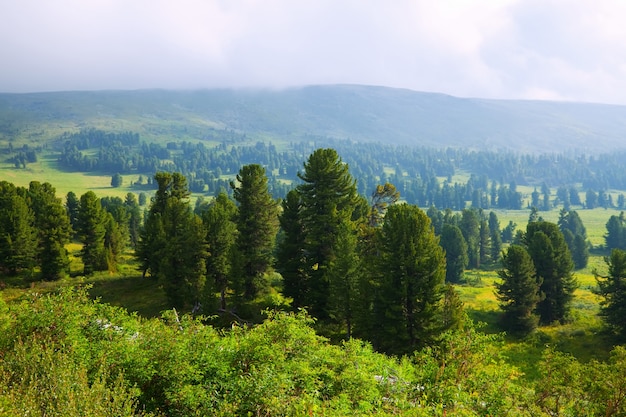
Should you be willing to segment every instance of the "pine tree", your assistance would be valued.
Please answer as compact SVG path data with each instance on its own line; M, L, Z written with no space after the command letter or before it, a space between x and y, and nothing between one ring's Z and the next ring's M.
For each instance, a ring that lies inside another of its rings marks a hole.
M376 227L382 225L386 211L389 206L397 202L400 197L400 193L393 184L387 183L383 185L378 185L371 196L371 208L369 218L369 226Z
M503 269L497 272L503 282L497 285L497 296L500 302L500 307L504 312L502 319L503 327L511 333L522 336L526 335L534 331L538 323L538 317L535 313L536 307L543 297L540 292L541 278L537 278L532 259L524 247L517 245L511 245L502 258Z
M311 154L304 166L304 173L298 173L299 178L304 182L297 187L302 203L301 218L303 227L305 231L305 243L304 248L307 261L307 269L310 277L305 305L309 307L312 315L320 319L327 319L329 315L328 307L329 291L329 282L328 271L330 263L334 261L337 241L341 225L346 221L352 220L358 200L355 181L350 174L348 165L343 162L334 149L318 149Z
M480 222L479 231L479 258L481 264L488 264L491 260L491 243L490 232L487 221L483 218Z
M354 322L358 312L359 306L358 301L360 297L359 267L360 261L357 252L357 236L354 228L350 223L346 222L340 226L336 244L336 257L330 262L328 271L329 281L329 300L328 304L330 317L345 326L346 332L346 336L348 339L352 337Z
M589 245L586 239L587 239L586 230L577 212L575 211L567 211L563 209L560 213L558 224L559 228L563 234L566 242L571 253L576 269L581 269L587 266L589 255Z
M488 222L490 234L491 246L491 258L494 263L500 259L502 250L502 241L500 228L499 223L497 216L495 212L491 211L489 215L489 219Z
M136 249L140 236L141 225L142 221L141 216L141 211L139 205L138 200L135 194L129 192L126 196L124 202L127 211L129 216L128 219L128 232L131 245L133 249Z
M390 353L408 353L420 347L432 343L441 328L443 307L442 299L445 292L445 256L427 215L417 207L404 204L389 207L381 233L380 281L375 304L375 345L383 351Z
M281 230L278 243L276 269L281 273L283 280L283 294L292 299L292 307L297 308L304 307L308 299L309 284L308 282L309 276L306 264L305 252L304 248L305 242L305 236L301 216L302 205L299 194L296 190L291 190L282 202L282 212L279 218Z
M34 226L34 216L23 196L18 193L15 185L2 181L0 185L0 270L5 269L12 275L21 270L33 268L35 264L37 252L37 231Z
M211 294L216 292L220 294L219 299L219 308L224 311L227 307L226 300L227 291L234 289L233 278L233 264L235 253L235 245L238 233L235 221L237 208L235 204L223 190L201 215L206 233L206 239L210 255L206 260L207 278L207 292Z
M51 184L32 181L27 192L29 204L35 217L35 226L38 231L38 262L41 268L41 275L44 280L56 280L65 276L69 268L69 260L65 245L69 242L71 235L71 224L66 210L60 198L57 198L55 189Z
M180 173L159 172L154 177L158 187L149 210L136 254L142 264L142 269L158 279L162 284L171 306L182 309L198 308L204 289L206 274L206 266L205 261L208 254L205 241L206 235L201 219L191 211L186 178Z
M457 283L461 281L465 270L468 264L467 245L461 231L457 226L450 224L445 224L441 234L440 243L446 254L446 282L453 283Z
M528 224L524 240L525 246L533 261L537 276L541 281L541 291L546 297L537 305L541 324L549 324L555 322L564 322L567 317L571 301L577 285L572 273L574 266L569 249L561 232L556 224L544 221L536 221Z
M278 208L269 191L264 168L257 164L251 164L241 168L237 176L237 183L232 182L233 195L238 204L238 213L236 217L236 222L239 233L237 241L237 250L242 261L241 272L242 277L241 292L245 300L252 300L269 285L265 280L265 275L273 264L273 249L278 227Z
M105 241L107 214L102 207L99 200L93 191L89 191L80 196L80 204L78 216L78 238L83 243L83 247L81 251L81 256L84 266L84 274L89 275L96 271L103 271L109 268L107 256L107 252L105 248Z
M66 194L66 203L65 205L70 222L72 229L74 235L78 227L78 214L80 202L77 196L74 192L71 191Z
M468 250L469 268L479 268L481 263L479 250L480 246L480 222L478 214L475 209L463 209L460 227L467 244Z
M616 333L621 340L626 340L626 323L624 319L626 316L626 251L619 249L612 249L610 257L605 257L605 262L608 267L608 276L602 276L595 272L597 283L598 281L598 293L603 299L601 302L601 315L608 327Z

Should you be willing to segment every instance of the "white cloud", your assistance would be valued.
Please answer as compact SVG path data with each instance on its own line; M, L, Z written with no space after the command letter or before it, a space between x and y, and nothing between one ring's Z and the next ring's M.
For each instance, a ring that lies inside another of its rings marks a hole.
M132 0L24 0L0 3L0 91L20 91L159 87L174 88L261 86L277 87L319 83L359 83L394 86L464 96L506 98L549 98L626 103L626 2L615 0L396 0L389 2L378 0Z

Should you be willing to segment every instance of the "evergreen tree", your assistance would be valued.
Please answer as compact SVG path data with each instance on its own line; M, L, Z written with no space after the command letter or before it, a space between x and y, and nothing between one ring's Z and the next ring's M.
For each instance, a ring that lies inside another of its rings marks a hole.
M304 166L304 173L298 173L299 178L304 182L297 187L302 203L301 218L303 228L305 232L305 243L304 248L307 260L307 269L310 276L309 283L305 305L309 307L312 315L320 319L327 319L329 315L328 307L329 291L329 283L328 270L335 257L336 244L342 223L352 219L357 201L356 183L350 174L348 165L343 162L334 149L318 149L311 154Z
M417 207L404 204L389 207L381 233L380 281L375 304L375 346L388 353L407 353L431 343L441 329L443 305L442 301L445 291L445 256L426 214Z
M69 267L69 260L65 245L69 242L71 235L71 224L66 210L60 198L57 198L55 188L47 182L43 184L33 180L29 185L28 193L28 201L35 218L35 226L38 232L38 262L41 268L41 275L44 280L55 280L64 277Z
M142 265L144 273L148 272L162 283L170 304L176 308L185 309L198 306L203 293L206 276L206 267L205 260L208 255L205 241L206 235L201 219L192 212L188 199L189 195L186 178L180 173L159 172L154 176L158 188L148 213L136 254Z
M477 210L471 209L463 209L460 228L467 244L468 250L469 268L479 268L481 263L479 250L480 246L480 221Z
M393 184L387 183L383 185L378 185L371 196L371 206L369 222L370 226L375 227L382 225L387 208L391 205L397 202L400 197L400 193Z
M111 186L115 188L121 187L123 183L123 177L118 173L117 173L113 175L111 181Z
M102 207L99 200L93 191L89 191L80 196L80 203L78 216L78 237L83 245L81 252L81 256L84 266L84 274L89 275L96 271L103 271L109 268L107 253L105 246L105 240L107 217L107 213Z
M144 276L149 273L152 276L157 277L159 273L159 266L161 259L161 252L164 252L167 244L167 236L164 227L164 218L168 204L168 200L172 199L183 204L188 199L189 195L187 188L186 178L178 173L159 172L155 174L154 179L158 183L158 188L152 201L144 222L144 226L140 233L140 239L136 251L136 256L141 263L140 267Z
M479 256L481 264L488 264L491 260L491 245L490 232L487 221L483 218L480 222L479 237Z
M509 243L513 241L517 224L510 220L506 227L502 230L501 236L504 243Z
M576 269L581 269L587 266L589 255L589 245L586 239L587 238L586 231L581 219L576 211L569 211L561 210L558 222L559 228L562 232L572 256Z
M607 233L605 236L605 242L606 246L609 250L614 249L626 249L626 219L622 211L619 216L613 215L608 220L606 225Z
M70 222L71 227L73 231L74 235L78 229L78 214L80 202L77 196L74 192L71 191L66 194L66 203L65 205Z
M546 297L538 303L537 309L542 324L549 324L557 321L564 322L567 317L572 298L577 285L572 273L574 265L568 248L562 233L556 224L542 221L528 223L524 240L525 246L533 261L538 279L541 283L540 290Z
M281 229L277 250L277 256L276 269L281 273L283 280L283 294L292 299L292 307L297 308L303 307L308 300L309 283L308 282L309 276L306 265L306 261L304 248L305 242L305 236L301 216L302 205L299 194L296 190L291 190L282 202L282 212L279 217L279 221Z
M511 245L502 258L503 269L497 272L503 282L497 285L497 296L500 302L500 307L504 312L502 319L503 328L514 334L524 336L534 331L538 323L538 317L535 313L536 307L543 297L540 292L541 278L537 278L533 262L530 256L524 247L517 245Z
M206 239L210 255L206 260L207 276L207 293L219 293L219 308L223 311L227 310L226 295L228 290L234 288L232 274L235 252L235 245L238 233L235 221L237 208L235 204L223 190L201 215L206 233Z
M237 176L237 184L231 182L234 198L238 204L238 213L236 217L236 222L239 233L237 241L237 250L242 261L241 272L243 281L241 285L241 291L244 298L251 301L268 285L265 279L265 275L273 263L273 249L278 227L278 208L269 191L264 168L256 164L243 166Z
M357 239L355 231L351 224L345 222L340 226L335 249L336 249L335 256L329 265L328 273L329 279L329 298L328 307L330 317L345 326L346 330L346 338L351 338L355 318L358 311L358 300L360 296L359 292L360 288L359 281L359 259L357 253Z
M491 258L493 262L497 262L500 259L502 250L502 241L500 228L499 221L495 212L491 211L489 215L488 225L489 229L491 245Z
M136 195L130 192L126 196L124 202L128 215L128 233L131 245L133 249L136 249L140 236L141 225L142 223L141 212Z
M598 284L598 293L603 299L601 302L601 315L606 323L618 336L622 340L626 340L626 323L624 319L626 316L626 251L619 249L612 249L610 257L605 257L605 262L608 267L608 276L600 276L596 271L595 273Z
M37 253L37 231L34 226L34 216L23 196L18 194L16 187L12 184L4 181L0 183L0 270L5 270L12 275L23 269L28 269L34 267Z
M441 233L440 244L445 251L446 259L446 282L453 283L457 283L461 281L465 270L468 264L467 245L461 231L457 226L450 224L445 224Z

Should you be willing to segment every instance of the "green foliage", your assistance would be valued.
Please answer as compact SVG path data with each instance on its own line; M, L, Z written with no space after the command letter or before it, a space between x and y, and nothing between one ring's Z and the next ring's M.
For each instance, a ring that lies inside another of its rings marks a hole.
M117 173L113 175L111 179L111 186L115 188L118 188L122 186L123 182L123 178L121 174Z
M336 245L341 225L345 222L352 219L358 199L355 181L350 174L348 165L344 163L334 149L318 149L311 154L304 166L304 173L297 173L303 183L296 187L302 201L301 217L302 225L305 231L305 250L309 277L308 281L309 287L305 293L307 297L305 304L314 316L321 319L328 319L329 279L328 272L330 264L336 256Z
M440 243L445 252L446 260L446 282L453 283L457 283L462 280L465 269L467 266L469 261L468 254L468 248L460 228L455 225L449 224L444 224L440 238Z
M616 332L620 339L626 340L626 323L623 321L626 314L626 251L618 249L613 249L611 253L610 257L605 257L605 262L608 267L608 274L606 277L600 276L596 271L596 278L598 285L598 293L603 299L601 302L601 314L607 324L612 330Z
M182 174L161 172L154 176L159 186L147 216L136 253L144 273L148 272L159 280L163 286L171 306L181 309L189 309L198 305L203 294L206 276L206 267L205 260L207 256L206 235L201 218L193 213L189 204L186 178Z
M55 189L50 183L40 183L36 181L31 181L28 190L28 196L31 208L35 216L35 226L38 231L39 246L38 251L38 260L41 267L41 274L44 280L56 280L65 276L69 265L65 244L69 243L71 232L70 220L60 198L56 198Z
M503 269L497 272L503 283L496 284L497 294L501 308L504 312L502 319L503 328L515 335L525 336L534 331L538 323L538 316L534 313L537 306L545 294L540 293L540 287L542 283L542 277L537 277L532 259L524 247L512 244L502 258Z
M286 197L282 202L282 211L279 217L279 222L281 229L277 246L277 262L275 267L277 271L281 273L283 280L283 294L292 299L292 306L295 308L302 308L308 300L307 292L310 286L307 282L309 275L307 270L304 245L305 245L305 234L300 214L302 206L299 194L295 189L288 193Z
M568 211L562 210L559 215L558 225L563 235L572 255L572 257L576 269L581 269L586 267L589 259L589 248L590 244L587 241L587 235L586 230L577 212L572 210Z
M226 310L226 294L229 289L233 290L235 286L233 280L233 266L236 253L235 245L238 233L235 219L237 208L233 201L229 199L226 193L221 192L202 214L202 219L206 234L206 241L211 255L206 258L207 278L206 291L211 299L214 293L219 293L219 306L220 310ZM208 311L212 311L211 307L207 305Z
M83 243L83 247L81 251L81 256L84 266L84 274L89 275L96 271L103 271L109 269L111 259L107 255L107 250L105 246L105 237L107 230L107 225L108 217L106 212L102 207L99 200L93 191L89 191L80 197L78 233L79 240Z
M391 206L388 211L382 229L380 264L378 288L374 307L376 324L375 345L383 351L391 353L408 353L419 347L429 345L438 334L445 286L445 256L434 233L427 215L417 207L403 204Z
M238 289L244 299L251 300L268 288L268 284L264 281L264 276L269 270L273 263L273 252L276 235L278 231L278 208L268 189L265 169L257 164L243 166L236 177L238 184L231 182L234 198L238 204L238 211L235 217L238 231L237 240L237 248L242 263L238 272L242 279Z
M532 259L537 276L541 280L540 291L545 297L537 306L541 324L550 324L554 322L564 322L568 315L570 306L577 284L572 272L574 266L569 249L561 232L556 224L544 221L528 222L526 234L523 238L526 249Z
M22 270L34 267L37 253L37 230L34 224L34 216L28 205L24 196L19 194L17 188L12 184L2 181L0 185L0 270L4 270L13 275Z
M357 315L368 313L358 310L361 297L360 275L361 271L359 270L360 262L357 250L357 239L356 232L349 222L344 222L339 228L335 247L336 251L334 259L330 262L328 271L329 283L329 295L328 306L330 317L345 326L345 335L348 339L352 337L352 331Z
M462 218L459 226L461 230L468 247L468 266L473 269L479 267L481 262L480 255L480 219L477 210L473 209L464 209L462 212Z

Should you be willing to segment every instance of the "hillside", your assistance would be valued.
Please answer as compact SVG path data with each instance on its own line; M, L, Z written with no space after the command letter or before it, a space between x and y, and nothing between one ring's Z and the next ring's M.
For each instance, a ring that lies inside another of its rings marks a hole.
M244 134L254 140L271 139L277 141L301 140L311 136L318 136L395 144L499 150L506 149L524 152L549 152L575 149L591 153L598 153L623 148L626 135L626 106L538 101L512 101L458 98L441 94L425 93L399 89L350 85L298 87L280 91L262 90L219 90L173 91L157 90L0 94L0 143L10 140L17 142L42 142L65 131L88 127L94 127L112 131L135 131L147 140L206 139L211 137L210 131L230 130Z

